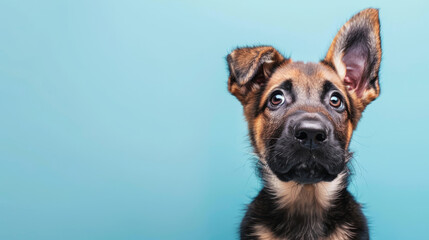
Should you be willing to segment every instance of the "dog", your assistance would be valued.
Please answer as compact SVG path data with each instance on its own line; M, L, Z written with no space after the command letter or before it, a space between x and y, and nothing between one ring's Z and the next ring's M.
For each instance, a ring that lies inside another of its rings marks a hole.
M229 73L228 90L241 102L248 127L250 140L258 160L258 167L263 183L263 188L249 205L240 226L240 240L298 240L319 239L328 240L369 239L369 233L367 221L361 210L361 206L347 190L350 175L349 164L353 154L348 150L352 134L366 106L380 95L379 72L382 52L381 47L379 13L378 9L369 8L359 12L343 25L333 40L324 59L315 63L295 62L283 56L274 48L270 46L244 47L233 50L227 57Z

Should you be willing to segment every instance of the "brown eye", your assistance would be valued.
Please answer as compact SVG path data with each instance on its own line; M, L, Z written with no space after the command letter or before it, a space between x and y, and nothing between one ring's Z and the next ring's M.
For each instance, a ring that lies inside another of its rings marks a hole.
M333 93L330 98L330 102L329 102L331 106L335 108L339 108L343 106L342 101L339 95L337 94L339 93Z
M284 103L285 101L285 97L281 91L276 91L271 97L270 101L271 105L275 107L276 106L278 106Z

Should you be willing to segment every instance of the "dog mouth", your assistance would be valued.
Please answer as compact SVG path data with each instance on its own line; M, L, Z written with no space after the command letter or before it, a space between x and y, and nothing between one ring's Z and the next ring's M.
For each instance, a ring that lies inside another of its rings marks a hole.
M301 184L314 184L319 182L324 181L330 182L336 178L338 174L330 173L325 167L320 164L316 163L311 164L307 163L301 163L292 167L288 170L279 172L280 171L274 171L275 175L282 181L286 182L291 181L295 181Z

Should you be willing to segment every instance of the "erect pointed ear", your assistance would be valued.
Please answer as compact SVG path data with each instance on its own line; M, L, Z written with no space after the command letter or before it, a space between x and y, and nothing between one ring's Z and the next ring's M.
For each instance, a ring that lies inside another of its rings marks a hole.
M358 13L349 20L339 31L333 41L326 56L324 61L334 66L338 74L343 80L345 85L352 95L355 95L360 102L361 111L372 101L379 95L380 91L379 80L378 76L382 52L381 48L379 14L377 9L368 8Z
M265 46L259 46L261 47L237 48L227 56L227 60L230 74L228 81L228 90L244 104L249 93L258 91L262 86L266 84L274 70L274 69L287 60L275 49L273 47Z

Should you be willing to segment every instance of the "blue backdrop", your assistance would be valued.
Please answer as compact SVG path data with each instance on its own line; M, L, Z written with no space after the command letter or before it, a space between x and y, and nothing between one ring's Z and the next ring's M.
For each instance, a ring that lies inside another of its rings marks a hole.
M429 146L428 67L429 18L427 1L409 1L398 3L391 1L317 1L310 3L303 1L248 1L244 2L220 1L11 1L0 1L0 201L0 239L10 240L105 239L184 239L237 239L238 225L243 215L243 209L259 189L241 107L237 100L226 91L227 71L224 57L237 46L263 44L273 45L286 55L296 60L317 61L323 57L338 29L355 13L367 7L380 7L384 56L381 71L382 96L367 108L352 141L351 149L356 152L354 162L355 175L350 188L360 202L364 203L373 239L427 239L429 207L429 158L427 152Z

